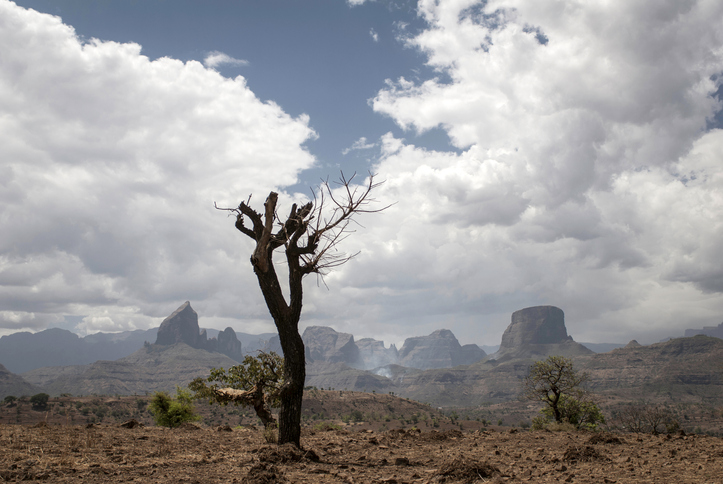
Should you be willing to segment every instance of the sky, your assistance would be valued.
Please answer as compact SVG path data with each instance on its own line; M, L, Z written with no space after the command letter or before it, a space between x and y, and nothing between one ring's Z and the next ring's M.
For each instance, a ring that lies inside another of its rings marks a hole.
M360 255L320 280L306 278L301 330L315 324L393 344L446 327L463 343L497 345L515 309L551 304L564 310L568 331L577 342L649 343L723 321L723 5L719 0L628 1L494 0L372 0L160 1L0 0L0 334L60 327L84 334L153 328L187 299L199 314L200 326L258 334L274 330L248 259L254 246L213 203L230 208L249 197L258 210L271 189L280 192L279 211L308 197L320 180L355 173L360 184L371 171L383 184L373 193L379 207L395 204L381 213L365 214L340 250Z

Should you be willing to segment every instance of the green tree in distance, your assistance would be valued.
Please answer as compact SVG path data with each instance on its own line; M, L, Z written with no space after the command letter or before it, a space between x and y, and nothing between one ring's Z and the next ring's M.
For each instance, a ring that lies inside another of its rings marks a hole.
M271 407L278 407L280 403L280 391L284 383L283 360L276 352L261 352L256 356L247 355L241 365L232 366L227 371L223 369L212 369L209 377L205 380L201 378L194 379L189 385L189 389L195 392L194 398L206 398L222 405L230 403L237 405L252 406L265 427L276 427L276 420L271 411Z
M39 393L32 396L30 399L31 406L33 410L39 410L37 411L45 410L47 407L49 396L47 393Z
M563 397L572 398L577 401L581 400L585 393L582 386L589 378L586 373L578 374L574 369L572 360L561 356L549 356L546 360L538 361L531 366L528 374L523 381L523 396L528 399L542 402L549 406L555 421L559 423L563 422L564 415L561 401Z

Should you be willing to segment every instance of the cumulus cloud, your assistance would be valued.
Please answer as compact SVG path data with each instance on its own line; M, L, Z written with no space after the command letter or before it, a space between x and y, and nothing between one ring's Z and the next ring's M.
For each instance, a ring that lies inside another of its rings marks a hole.
M715 1L651 3L612 2L575 5L534 0L456 1L421 0L418 10L429 26L406 42L425 53L440 77L417 83L402 78L389 81L372 101L375 110L394 119L403 128L422 132L439 126L446 130L460 154L423 150L389 134L383 138L380 162L375 168L387 181L379 197L399 202L359 235L365 249L364 265L344 269L337 277L358 289L355 296L372 302L372 320L419 324L417 334L433 329L445 321L464 339L484 329L486 343L497 343L513 310L537 304L553 304L565 309L570 332L579 340L625 341L635 336L647 341L682 333L683 328L720 323L723 306L723 250L720 245L723 207L721 157L723 130L705 128L721 106L713 94L719 89L723 63L723 5Z
M343 149L341 154L346 155L352 151L359 150L365 150L372 149L378 145L375 143L369 143L366 137L361 137L353 143L351 147Z
M214 69L221 65L228 65L245 66L249 64L249 62L245 60L236 59L222 52L216 51L212 51L205 57L203 63L206 67Z
M379 40L379 36L377 32L372 28L369 33L371 37L374 42L378 42Z
M229 221L212 205L233 206L253 192L262 197L270 190L296 183L298 172L312 166L315 160L302 145L316 136L305 115L293 119L274 103L259 100L240 77L230 80L194 61L184 63L167 57L152 61L140 54L141 46L94 40L83 42L60 19L0 1L0 216L4 232L0 245L0 327L7 329L40 329L65 315L84 317L81 330L88 332L148 327L187 299L207 318L246 318L251 324L266 317L251 278L242 277L237 265L248 258ZM207 61L207 65L218 65L219 59Z
M400 37L410 47L423 51L438 77L424 81L389 80L371 102L375 111L409 130L445 129L457 152L426 150L390 133L375 142L361 138L344 151L378 148L379 206L398 202L383 213L365 215L340 249L360 255L325 278L329 289L308 284L301 326L319 324L392 342L447 327L464 342L497 344L514 310L538 304L554 304L565 310L569 332L579 341L651 341L682 333L682 329L720 323L723 310L722 187L723 130L713 128L723 71L723 4L717 1L568 3L534 0L420 0L418 8L427 28ZM0 209L4 235L0 242L0 328L39 329L68 314L83 318L78 328L87 332L148 327L189 299L207 326L231 325L240 331L270 330L269 319L247 262L251 246L212 205L233 206L253 192L252 204L260 208L266 192L296 183L298 173L315 163L303 143L315 136L307 117L291 118L273 103L260 101L240 77L230 80L197 62L144 58L138 45L95 41L83 43L59 19L0 2ZM280 212L300 195L281 193Z

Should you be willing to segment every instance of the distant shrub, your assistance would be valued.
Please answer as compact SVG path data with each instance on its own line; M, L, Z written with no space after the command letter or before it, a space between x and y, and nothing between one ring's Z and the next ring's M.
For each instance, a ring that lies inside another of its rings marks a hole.
M6 405L11 406L15 405L16 400L17 402L17 397L10 395L9 395L4 398L3 403Z
M562 421L558 422L555 419L553 408L549 406L544 408L537 417L533 419L532 426L534 430L546 429L551 430L574 430L579 429L592 430L596 430L600 424L605 424L605 418L596 404L589 401L582 401L570 396L565 395L561 395L558 404L558 408Z
M41 411L46 409L48 404L49 396L47 393L39 393L34 395L30 398L30 402L33 410Z
M342 428L338 425L332 423L326 422L321 422L314 426L313 429L317 431L325 431L338 430Z
M152 397L148 408L153 415L157 425L173 428L181 425L182 423L196 421L201 418L195 413L194 407L192 404L192 393L177 386L175 399L166 392L156 392Z
M671 412L664 407L642 403L640 404L634 404L629 406L621 412L618 418L624 429L636 433L647 433L658 434L663 432L672 433L677 433L680 429L680 425Z

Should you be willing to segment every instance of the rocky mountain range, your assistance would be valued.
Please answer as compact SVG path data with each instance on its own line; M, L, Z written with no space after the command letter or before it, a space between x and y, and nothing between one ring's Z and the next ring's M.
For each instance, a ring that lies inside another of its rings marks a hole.
M144 347L144 344L157 341L159 326L148 330L139 330L116 333L97 333L81 337L70 331L58 328L53 328L35 333L21 332L0 337L0 363L9 371L17 374L40 368L62 366L85 365L101 360L117 360L125 357ZM198 332L198 337L189 336L189 341L193 341L192 347L205 347L198 342L204 339L202 333L206 334L205 349L213 349L215 340L220 352L234 359L234 355L238 358L238 348L227 328L223 337L217 329L204 329ZM265 333L256 335L235 331L236 340L240 342L242 354L248 354L268 347L269 341L276 333Z
M524 309L513 313L511 323L505 332L498 352L472 365L441 369L420 370L393 364L365 372L336 363L312 363L307 369L307 384L328 388L385 392L392 391L399 395L440 406L474 406L486 402L498 402L516 399L520 393L520 382L533 362L551 355L562 355L572 358L577 368L590 373L590 387L603 395L615 395L632 401L665 397L674 402L686 399L723 402L723 340L705 336L678 338L644 347L633 340L626 346L607 353L596 354L575 342L567 333L564 323L564 314L559 308L543 306Z
M382 341L366 338L356 341L351 334L338 332L329 327L314 326L306 328L302 336L306 349L307 362L343 363L351 368L368 370L389 365L399 365L411 368L422 369L447 368L475 363L487 355L479 346L472 344L462 346L451 331L444 329L435 331L429 335L407 338L399 351L393 343L388 349Z
M488 356L476 345L461 345L449 330L440 330L423 337L408 338L400 349L369 338L356 341L353 336L324 327L308 327L303 336L307 351L307 385L325 388L387 392L441 406L448 405L469 406L515 399L520 392L519 382L533 362L549 355L563 355L573 358L577 367L589 372L593 389L603 394L627 395L632 400L666 392L679 398L706 398L720 401L723 397L723 379L719 368L723 365L723 340L702 336L675 339L649 346L642 346L633 341L626 346L603 354L596 354L573 340L567 333L562 310L552 306L539 306L514 312L497 352ZM238 362L221 351L238 355L241 344L229 329L212 337L198 328L198 317L187 302L166 319L158 330L154 344L148 343L132 354L113 361L98 360L92 364L39 368L16 375L0 366L0 396L45 391L52 394L130 394L172 389L177 384L185 384L196 376L207 375L210 368L231 366ZM271 337L260 345L267 349L278 348L278 337Z

